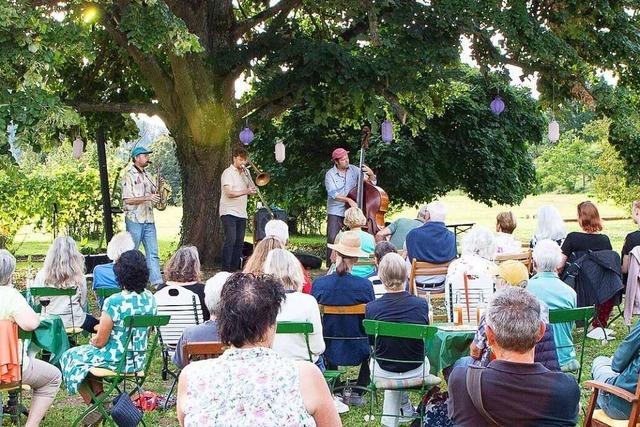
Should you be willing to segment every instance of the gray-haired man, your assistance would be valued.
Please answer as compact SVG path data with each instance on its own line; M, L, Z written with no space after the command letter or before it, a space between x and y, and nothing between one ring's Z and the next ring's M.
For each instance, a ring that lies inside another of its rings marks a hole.
M416 219L408 218L399 218L387 226L381 229L376 235L376 241L381 241L385 239L389 236L389 241L398 249L403 249L405 244L405 240L408 233L412 230L423 225L428 214L427 205L423 205L418 212Z
M515 425L524 426L574 426L577 421L580 390L574 378L564 373L548 371L541 363L534 363L534 345L544 335L545 325L540 319L541 306L535 297L522 288L507 288L494 296L486 312L487 325L486 330L488 343L495 358L486 368L468 367L455 367L449 378L449 415L456 426L485 426L495 424L505 426Z

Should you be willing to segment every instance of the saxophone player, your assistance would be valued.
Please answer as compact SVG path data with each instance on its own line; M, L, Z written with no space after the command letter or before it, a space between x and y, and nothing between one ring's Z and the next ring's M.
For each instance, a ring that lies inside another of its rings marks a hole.
M150 163L149 156L153 152L142 146L137 146L132 150L131 155L132 162L123 179L122 194L126 229L132 236L136 250L143 243L149 275L149 280L152 285L156 286L163 283L159 262L157 237L153 211L154 204L161 200L157 192L156 183L150 174L145 170Z
M221 179L221 194L219 206L219 212L224 231L224 242L222 251L221 270L226 271L233 271L239 268L243 245L247 220L247 207L248 195L256 194L256 188L247 178L245 168L248 162L248 152L242 147L238 146L233 148L231 165L222 172Z

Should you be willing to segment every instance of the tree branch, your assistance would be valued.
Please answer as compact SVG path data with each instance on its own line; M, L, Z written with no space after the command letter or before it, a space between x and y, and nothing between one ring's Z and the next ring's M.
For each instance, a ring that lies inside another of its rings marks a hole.
M377 90L391 105L395 115L400 122L404 125L406 121L408 115L407 111L401 104L399 99L396 94L392 92L387 88L381 85L376 85Z
M237 39L241 37L251 29L257 25L279 14L282 16L286 16L290 11L301 4L303 0L281 0L276 4L266 9L253 16L238 23L234 31L234 38Z
M143 113L149 115L162 115L164 111L159 104L155 104L151 103L147 104L137 103L129 103L125 102L121 103L97 103L81 101L70 101L66 103L81 113L86 112L128 113Z
M244 117L244 118L252 123L252 127L256 128L259 127L259 123L276 117L294 105L298 101L298 97L294 94L289 94L265 104L250 114Z

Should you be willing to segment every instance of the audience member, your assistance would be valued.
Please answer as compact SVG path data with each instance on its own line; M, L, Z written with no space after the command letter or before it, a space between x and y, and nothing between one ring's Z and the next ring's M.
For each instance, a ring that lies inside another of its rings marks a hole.
M120 232L113 236L113 237L107 246L107 256L112 262L95 266L93 270L93 290L108 288L119 289L120 285L117 283L113 269L114 264L123 252L134 249L135 245L131 236L127 231L123 232ZM97 299L100 307L102 307L104 298L100 297Z
M284 249L285 246L278 237L271 236L267 236L256 245L251 256L249 258L243 268L243 273L249 273L257 275L262 274L262 269L267 256L270 251L277 248Z
M22 341L18 347L18 353L22 363L22 383L30 386L33 391L26 427L35 427L39 426L47 411L53 402L61 383L62 375L55 366L31 356L26 356L22 349ZM16 265L16 259L7 251L3 249L0 252L0 321L7 321L14 322L22 329L26 331L33 331L39 326L40 320L38 316L29 305L24 297L13 287L12 278ZM9 372L3 371L3 376ZM0 410L2 405L0 401Z
M311 350L313 361L321 370L325 369L324 362L321 356L325 349L325 345L322 330L322 324L318 305L314 297L301 292L303 278L300 268L300 263L292 253L284 249L273 249L267 256L263 269L264 273L272 275L281 280L286 294L276 320L280 322L310 322L313 326L313 331L309 336L308 348L304 336L299 334L277 334L272 347L280 355L296 360L309 360Z
M530 242L530 248L534 248L538 241L545 240L552 240L562 247L562 244L567 235L567 233L564 221L556 208L550 205L543 205L538 209L537 218L537 228Z
M293 361L281 356L271 348L275 337L277 316L286 293L278 279L268 275L256 277L250 274L237 273L230 277L223 288L216 315L221 341L230 347L218 358L192 362L183 369L179 379L177 411L180 424L186 427L208 425L261 425L340 426L341 422L323 376L317 367L307 361Z
M208 280L204 286L205 304L210 316L210 318L201 324L187 327L183 332L176 345L176 349L172 359L175 365L182 369L186 363L183 357L184 355L184 346L189 343L220 341L215 316L215 311L218 305L222 288L228 278L233 273L225 272L219 272Z
M273 219L268 221L265 226L265 236L272 236L278 238L286 249L288 245L289 235L288 225L282 220ZM310 295L312 282L311 277L309 273L302 263L303 262L298 261L304 278L302 292Z
M76 288L76 293L71 299L71 304L68 296L60 296L41 298L50 302L43 311L47 314L60 316L66 328L81 328L85 331L93 333L98 323L97 319L87 313L88 306L87 301L87 288L84 273L84 257L78 250L75 242L71 237L59 236L54 241L48 251L42 268L35 277L33 286L53 287L61 289Z
M522 253L522 244L512 235L517 225L515 215L510 211L506 212L500 212L496 218L496 234L495 238L496 254L507 254Z
M629 334L620 344L612 357L598 356L593 360L592 369L592 375L595 380L623 388L632 394L636 394L636 388L640 371L640 320L635 325ZM631 412L631 404L628 402L612 394L601 391L598 396L597 400L597 404L611 419L629 419Z
M361 210L355 206L346 210L345 212L344 225L349 228L349 230L357 233L360 239L360 250L366 254L362 257L366 259L374 252L376 243L373 236L361 229L366 225L366 218ZM366 278L374 274L375 268L371 265L354 265L351 273L355 276ZM344 232L339 232L334 241L333 242L338 243ZM335 251L332 255L332 259L336 266ZM331 274L334 270L330 270Z
M355 231L346 231L341 237L339 243L327 245L336 252L337 263L336 272L329 275L317 278L313 283L312 294L320 304L332 306L346 306L367 303L375 299L373 288L368 280L351 274L352 269L358 258L365 255L361 248L359 233ZM324 314L323 319L323 327L324 335L328 337L350 337L350 339L329 338L325 340L326 344L325 357L328 364L328 369L334 369L338 366L361 366L356 386L363 387L368 386L370 373L368 363L370 349L362 324L363 315L342 315ZM358 406L363 405L364 401L359 390L354 390L351 396L344 403Z
M478 226L474 226L471 230L467 232L462 241L462 253L461 257L453 261L449 266L446 278L446 284L454 289L464 289L464 278L465 274L485 284L489 287L488 283L493 283L496 272L496 265L493 261L495 253L495 241L493 233L484 227Z
M428 325L428 305L426 299L410 295L405 289L405 283L407 275L407 269L405 261L401 256L395 253L389 253L382 258L379 267L379 273L387 292L377 300L367 304L365 318L381 321ZM386 337L380 337L377 341L376 355L382 359L370 361L370 368L376 378L402 379L421 378L424 372L429 372L429 361L425 356L423 340ZM399 419L393 416L400 416L405 417L414 415L414 410L409 400L408 393L392 390L384 390L383 413L391 416L383 416L381 421L384 426L396 427ZM425 365L416 361L424 360Z
M164 275L165 283L157 287L158 291L168 286L179 286L196 294L200 303L203 315L203 320L206 321L210 319L210 313L206 306L204 290L205 286L201 281L201 266L198 251L195 246L183 246L177 250L167 262L164 269Z
M548 306L549 310L576 308L577 302L576 292L569 286L559 279L556 269L560 262L562 254L559 246L553 240L540 240L533 250L533 264L537 274L529 280L527 290ZM579 369L579 363L575 360L576 355L572 340L573 322L551 324L553 330L558 359L562 371L573 371Z
M376 235L376 241L382 241L389 238L389 242L397 248L404 248L407 234L412 230L423 225L428 212L427 205L423 205L417 213L417 218L414 219L410 218L399 218L387 226L378 231Z
M373 284L374 288L374 292L377 297L382 294L386 292L383 284L378 274L378 270L381 259L388 253L397 253L396 247L391 243L387 241L382 241L377 243L374 252L374 262L376 270L374 275L369 277L369 281Z
M456 426L473 426L502 425L535 426L544 425L573 426L577 422L580 394L578 385L574 378L564 373L548 371L542 364L534 362L535 343L544 335L545 325L540 319L542 307L535 297L522 288L509 287L494 295L486 312L487 324L486 331L489 345L496 358L485 369L472 366L454 368L449 379L449 415Z
M627 274L629 269L630 253L636 246L640 246L640 229L627 234L621 251L622 263L623 283L627 284ZM632 202L632 217L636 225L640 225L640 199Z
M99 367L114 370L119 368L122 358L126 359L125 372L141 371L144 365L147 342L147 328L133 328L133 336L128 349L125 349L129 328L125 327L124 320L127 316L146 315L155 315L157 310L154 296L146 289L149 279L149 272L144 255L139 250L131 250L123 253L114 265L115 276L122 288L121 292L107 298L104 303L97 333L88 344L72 348L63 354L60 361L67 391L71 394L79 392L88 405L91 401L90 388L96 396L103 392L102 381L94 377L87 377L90 368ZM102 416L96 411L88 414L85 418L85 425L99 422Z
M424 261L436 264L440 264L448 262L456 257L456 240L455 235L452 231L448 230L445 224L446 212L446 208L442 202L437 201L427 204L427 212L425 216L425 223L421 226L412 230L408 233L406 238L407 260L409 264L415 259L418 261ZM436 292L444 288L445 276L417 276L416 281L417 287L421 289Z

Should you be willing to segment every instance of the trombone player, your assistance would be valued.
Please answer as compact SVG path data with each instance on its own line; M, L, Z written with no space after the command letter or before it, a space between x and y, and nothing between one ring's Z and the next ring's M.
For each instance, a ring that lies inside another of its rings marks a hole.
M239 268L247 221L247 205L248 195L254 195L257 191L255 186L248 178L245 169L248 163L248 152L243 147L237 146L232 149L232 164L224 170L221 176L221 194L219 206L219 212L224 231L224 242L222 251L221 270L226 271L234 271Z

